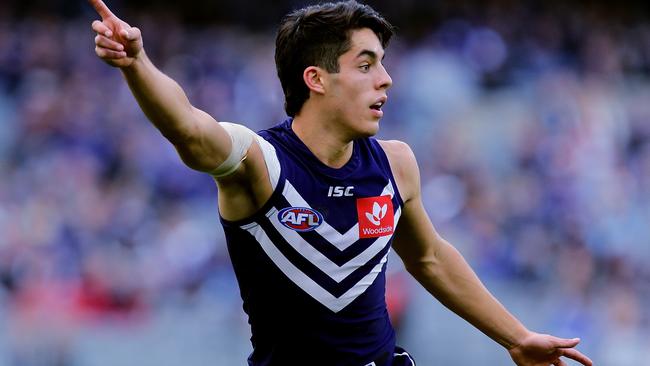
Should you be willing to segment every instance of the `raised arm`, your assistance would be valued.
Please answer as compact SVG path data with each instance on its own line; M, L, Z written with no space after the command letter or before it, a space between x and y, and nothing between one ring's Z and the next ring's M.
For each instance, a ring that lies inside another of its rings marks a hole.
M507 349L515 363L520 366L565 366L562 356L573 359L585 365L592 365L591 361L574 348L578 343L579 339L562 339L529 331L491 295L458 251L437 233L427 215L421 200L419 171L414 155L406 144L395 141L383 141L382 145L388 156L402 196L405 202L403 213L396 231L393 247L403 261L408 272L426 289L444 305Z
M95 43L95 52L105 62L121 70L132 92L144 113L160 132L175 146L184 162L193 169L209 172L218 167L228 156L231 150L231 139L222 126L206 113L192 106L184 92L178 84L155 67L145 53L142 36L139 29L131 26L114 15L102 0L88 0L103 20L97 20L92 23L92 29L96 32Z
M114 15L102 0L88 0L103 19L92 22L92 28L97 34L95 38L95 52L103 60L110 65L120 69L137 101L147 117L154 125L175 147L184 163L193 169L209 173L215 177L219 186L219 205L221 216L234 221L247 217L257 211L272 194L272 190L262 152L259 145L254 143L254 133L243 126L224 122L219 123L208 114L192 106L182 88L173 80L156 68L146 55L140 30L131 26Z

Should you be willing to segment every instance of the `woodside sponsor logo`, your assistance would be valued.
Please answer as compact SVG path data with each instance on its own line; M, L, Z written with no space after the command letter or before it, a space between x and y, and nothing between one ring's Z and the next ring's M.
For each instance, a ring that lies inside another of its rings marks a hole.
M388 194L384 196L361 198L357 199L357 209L359 225L359 238L370 238L391 235L394 231L394 216L391 198Z

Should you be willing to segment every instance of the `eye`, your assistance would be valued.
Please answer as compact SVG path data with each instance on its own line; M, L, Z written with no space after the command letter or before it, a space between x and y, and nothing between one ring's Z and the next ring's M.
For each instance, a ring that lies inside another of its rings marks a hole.
M370 69L370 65L368 64L364 64L360 66L360 69L364 72L368 72Z

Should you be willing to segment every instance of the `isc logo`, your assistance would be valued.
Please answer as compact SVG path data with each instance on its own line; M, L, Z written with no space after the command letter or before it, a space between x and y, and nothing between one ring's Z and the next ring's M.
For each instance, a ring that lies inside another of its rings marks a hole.
M328 192L328 197L342 197L344 196L349 197L353 196L352 191L354 188L354 186L330 186Z
M278 216L279 221L285 226L293 230L304 232L314 230L323 223L323 217L319 212L310 208L298 207L288 207L279 211Z

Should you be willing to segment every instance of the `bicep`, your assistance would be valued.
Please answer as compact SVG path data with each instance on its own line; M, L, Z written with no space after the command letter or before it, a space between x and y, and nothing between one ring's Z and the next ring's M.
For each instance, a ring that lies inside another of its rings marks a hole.
M174 143L175 147L184 163L189 167L195 170L206 172L212 171L227 159L232 149L232 143L230 135L223 126L207 113L194 107L191 114L191 128L187 136L183 139Z
M421 268L423 263L436 263L438 251L445 245L444 240L438 235L425 210L421 199L420 178L419 168L414 154L407 144L396 141L383 141L382 145L388 156L400 192L404 201L403 213L396 230L393 247L402 260L409 271Z
M421 200L417 197L406 202L404 206L403 214L398 224L393 243L393 247L402 260L409 271L426 263L435 264L439 257L438 254L440 250L445 243L435 229L428 216L424 208Z

